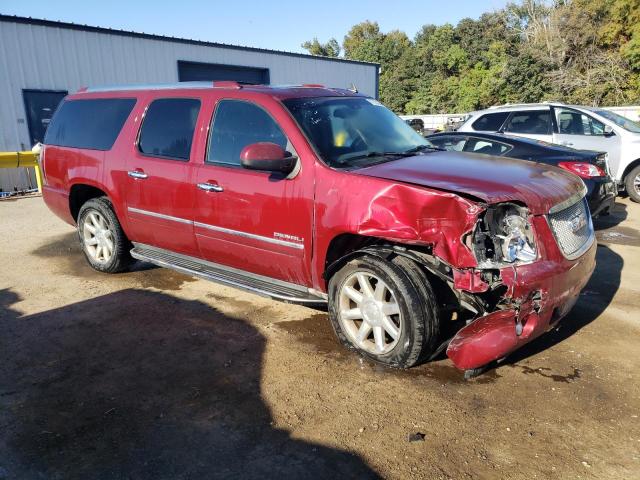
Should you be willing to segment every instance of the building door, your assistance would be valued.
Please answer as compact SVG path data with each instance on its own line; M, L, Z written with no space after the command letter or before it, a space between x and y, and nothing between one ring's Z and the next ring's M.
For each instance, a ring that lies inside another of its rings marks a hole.
M231 65L202 63L196 62L178 61L178 67L179 81L234 81L252 84L269 84L269 69L265 68Z
M24 89L23 94L28 127L30 143L29 148L39 142L43 141L45 133L51 118L61 100L67 95L68 91L38 90Z

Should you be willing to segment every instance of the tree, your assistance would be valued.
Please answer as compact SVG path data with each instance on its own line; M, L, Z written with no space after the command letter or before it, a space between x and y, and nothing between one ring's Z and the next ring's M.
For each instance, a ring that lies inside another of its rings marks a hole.
M338 57L341 49L339 44L335 38L331 38L327 43L321 43L315 36L312 41L307 41L302 44L302 48L306 49L310 54L314 55L330 57Z

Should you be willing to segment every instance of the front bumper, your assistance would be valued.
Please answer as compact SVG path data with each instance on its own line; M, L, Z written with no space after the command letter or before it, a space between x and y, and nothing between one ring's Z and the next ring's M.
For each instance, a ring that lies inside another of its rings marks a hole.
M511 305L487 314L474 320L459 331L450 342L447 351L447 355L459 369L466 370L478 368L503 357L547 331L571 310L594 270L597 245L595 240L582 256L571 262L560 255L554 240L548 239L543 254L544 259L530 264L503 269L500 274L508 288L507 298L511 301Z

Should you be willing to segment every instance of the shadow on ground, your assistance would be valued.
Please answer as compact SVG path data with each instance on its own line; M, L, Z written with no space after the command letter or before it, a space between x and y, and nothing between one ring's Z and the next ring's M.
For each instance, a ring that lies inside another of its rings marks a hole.
M253 327L202 303L183 300L158 292L130 289L25 317L11 307L21 299L11 290L0 290L0 467L7 478L156 479L173 478L378 478L357 455L294 439L286 431L273 427L271 414L260 395L261 364L266 339Z

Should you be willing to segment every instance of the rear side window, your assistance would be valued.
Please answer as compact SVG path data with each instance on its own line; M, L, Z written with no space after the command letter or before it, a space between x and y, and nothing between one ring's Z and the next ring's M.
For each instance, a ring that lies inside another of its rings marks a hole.
M479 153L483 154L501 156L513 148L511 146L498 141L471 137L465 146L464 150L468 152Z
M479 131L499 131L505 121L509 115L509 112L497 112L495 113L485 114L475 121L472 125L472 129Z
M515 112L504 129L507 132L525 134L547 134L551 133L551 119L550 110L538 110Z
M136 103L136 99L126 99L111 98L105 99L70 100L64 101L57 110L45 135L44 143L48 145L99 150L105 151L111 149L133 107Z
M142 154L178 160L189 160L190 152L196 123L200 107L200 101L196 99L175 98L171 99L162 99L154 100L147 109L140 133L139 142L139 149Z
M269 142L277 144L287 151L293 148L288 146L288 141L282 130L272 117L264 110L256 105L245 101L233 100L221 100L217 106L210 135L207 162L234 165L240 165L240 154L244 147L251 144L261 142Z
M463 136L439 136L437 137L429 137L428 139L431 143L437 147L442 148L449 151L462 151L464 147L467 137Z

